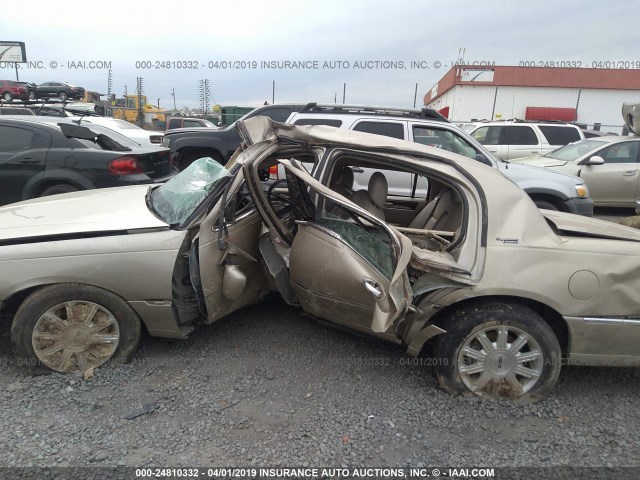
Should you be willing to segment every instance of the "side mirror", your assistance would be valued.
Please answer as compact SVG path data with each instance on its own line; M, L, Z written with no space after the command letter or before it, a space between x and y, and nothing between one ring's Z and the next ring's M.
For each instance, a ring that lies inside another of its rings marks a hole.
M600 156L595 155L591 157L583 164L588 165L602 165L605 163L604 159Z
M493 166L490 160L485 157L486 156L480 153L477 153L474 159L484 164L489 166Z

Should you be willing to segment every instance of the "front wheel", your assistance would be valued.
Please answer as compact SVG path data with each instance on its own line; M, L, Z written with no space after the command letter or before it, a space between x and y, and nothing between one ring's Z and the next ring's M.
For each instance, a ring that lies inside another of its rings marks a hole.
M37 97L35 92L33 90L28 92L28 99L31 100L36 100Z
M67 95L66 92L62 91L60 91L58 96L61 101L65 101L67 99Z
M436 353L439 359L436 371L440 386L449 393L480 397L493 400L508 399L520 404L533 403L543 400L549 393L558 379L561 365L561 351L559 343L553 331L540 315L525 306L501 303L476 306L460 310L445 320L443 327L447 332L437 338Z
M3 99L7 102L8 102L12 101L13 97L11 93L9 92L5 92L3 95Z
M141 326L139 318L126 301L111 292L93 286L70 283L64 283L44 287L30 294L19 308L14 317L11 330L12 345L20 363L28 367L45 368L62 373L82 371L97 367L112 359L124 361L130 357L137 347L141 331Z

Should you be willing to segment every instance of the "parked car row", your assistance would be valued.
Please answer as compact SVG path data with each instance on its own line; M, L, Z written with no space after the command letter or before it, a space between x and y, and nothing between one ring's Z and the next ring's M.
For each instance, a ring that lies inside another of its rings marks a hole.
M525 403L543 400L555 385L563 362L594 365L640 366L640 277L640 231L587 217L538 209L525 192L492 164L445 149L349 129L282 124L260 116L236 122L242 146L226 167L212 158L200 158L164 184L80 192L0 207L0 305L13 316L11 340L23 364L61 372L86 371L113 359L125 359L135 352L143 324L151 335L183 339L202 324L210 324L246 305L261 301L275 289L288 303L321 320L403 346L411 356L431 348L439 385L450 393ZM387 173L401 173L428 187L426 198L409 200L388 195ZM86 126L62 123L56 127L63 135L90 141ZM375 169L365 189L353 188L348 175L362 169ZM283 178L265 188L263 171L285 170Z
M432 109L400 109L393 107L382 107L309 103L305 105L292 104L282 105L271 105L260 107L246 115L244 119L262 115L267 116L276 121L299 125L323 125L387 136L432 146L468 157L496 168L523 188L540 208L552 209L591 216L593 212L593 205L584 181L574 176L534 167L509 164L497 158L471 136ZM171 149L173 160L179 169L183 169L196 159L207 156L224 163L233 153L241 142L235 123L224 129L201 128L172 130L164 133L163 145ZM390 193L407 197L422 195L425 185L414 185L411 177L395 175L390 187ZM365 188L373 171L360 168L354 175L354 183L357 188Z
M6 102L10 102L15 99L30 100L53 98L57 98L62 101L74 99L83 99L85 92L84 87L78 87L66 82L57 82L51 81L42 83L38 85L31 83L6 80L0 80L0 99Z
M143 146L114 130L85 119L79 120L50 117L23 116L17 117L0 116L0 205L37 197L88 189L152 183L164 181L174 173L168 149L152 145Z

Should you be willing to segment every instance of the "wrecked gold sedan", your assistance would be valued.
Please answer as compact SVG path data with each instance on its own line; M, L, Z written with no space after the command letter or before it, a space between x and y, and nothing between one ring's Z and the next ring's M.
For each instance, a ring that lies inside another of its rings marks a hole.
M92 369L111 359L127 359L135 350L143 324L152 335L183 339L200 324L213 322L242 307L260 301L273 291L314 317L406 346L408 353L416 356L429 344L441 387L452 393L530 402L544 399L557 380L562 363L623 366L640 365L640 231L564 212L540 211L519 187L494 169L449 152L385 137L325 127L293 127L259 117L238 123L245 144L224 167L205 157L165 184L73 193L23 202L0 209L0 297L4 309L14 314L11 332L15 352L25 364L63 372ZM352 191L354 170L375 169L367 190ZM387 177L407 184L408 196L389 195Z

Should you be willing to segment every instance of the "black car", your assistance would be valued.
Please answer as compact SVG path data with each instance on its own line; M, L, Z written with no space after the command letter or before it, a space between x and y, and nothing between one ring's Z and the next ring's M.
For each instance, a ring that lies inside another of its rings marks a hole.
M241 140L236 128L236 122L225 128L204 127L182 128L165 131L162 145L170 148L173 162L179 170L183 170L195 160L202 157L211 157L221 163L226 163L236 149L240 146ZM278 122L285 122L293 112L299 112L305 105L299 104L277 104L263 106L255 109L245 115L242 120L257 116L267 116Z
M37 86L34 93L36 98L51 98L56 97L63 101L70 99L82 99L85 93L85 89L81 87L77 87L65 82L46 82Z
M8 117L0 117L0 205L37 197L81 190L161 182L166 180L175 173L172 166L168 149L154 146L142 146L112 130L95 124L86 124L79 125L72 120L52 117Z

